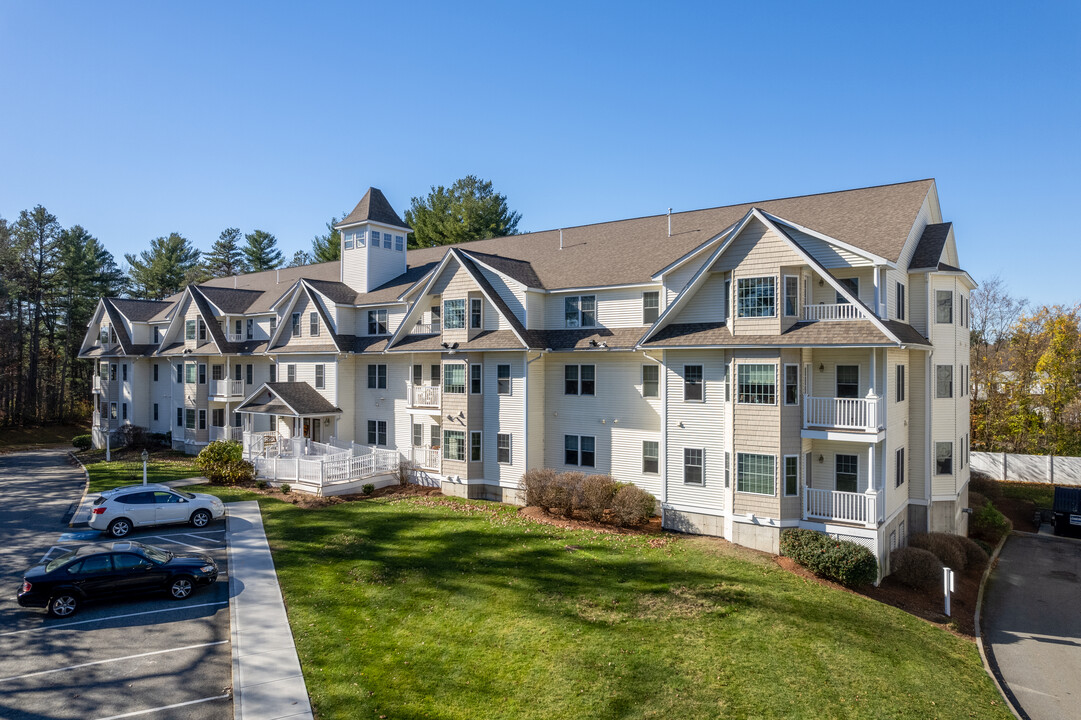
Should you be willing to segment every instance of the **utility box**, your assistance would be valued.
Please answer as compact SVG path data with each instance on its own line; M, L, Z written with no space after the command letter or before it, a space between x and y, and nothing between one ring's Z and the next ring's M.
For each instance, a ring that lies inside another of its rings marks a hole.
M1081 487L1055 487L1053 511L1054 515L1054 534L1059 536L1076 537L1081 538Z

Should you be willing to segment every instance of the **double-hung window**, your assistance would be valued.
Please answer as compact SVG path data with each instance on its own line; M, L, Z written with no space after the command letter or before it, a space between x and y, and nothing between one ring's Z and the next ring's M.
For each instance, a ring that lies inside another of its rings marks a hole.
M659 365L642 365L642 377L643 397L659 397Z
M296 365L292 363L286 365L286 372L287 382L296 382Z
M207 328L206 324L201 317L197 320L198 326L198 331L199 341L207 341Z
M246 324L246 339L251 341L254 337L254 319L247 319Z
M412 442L413 446L418 447L423 445L423 425L420 423L412 423Z
M481 329L482 325L482 314L483 303L481 298L470 298L470 329Z
M465 461L465 439L463 431L449 430L445 430L443 434L444 445L442 451L446 460Z
M185 322L185 340L196 340L196 319L192 319Z
M501 464L509 464L512 462L511 447L511 434L498 433L497 436L497 462Z
M153 367L153 381L158 383L159 377L159 367L158 363L154 363L152 367Z
M905 298L905 285L901 282L896 282L896 305L897 303L896 315L898 320L905 320L906 315Z
M301 333L301 314L298 312L294 312L291 317L292 325L292 336L299 337Z
M176 366L176 382L181 385L184 381L184 364L179 362Z
M648 291L643 293L643 325L652 325L659 318L659 291Z
M953 323L953 292L948 290L937 290L935 295L936 299L935 307L936 319L936 323Z
M370 364L368 367L368 389L385 389L387 386L387 364Z
M936 458L936 474L943 475L948 475L952 474L953 446L953 442L935 442Z
M395 248L394 246L395 251L400 252L404 250L404 237L401 235L395 235L394 238Z
M511 366L508 364L499 364L497 367L497 394L502 395L511 395Z
M392 246L392 237L390 233L384 232L383 235L383 247L386 249L390 249Z
M325 364L315 364L315 389L325 389Z
M643 458L642 465L642 472L646 474L655 474L659 473L659 441L643 441L642 448L642 454Z
M835 490L841 492L858 492L858 463L859 459L857 455L841 454L835 455Z
M936 398L953 398L953 365L936 365Z
M470 431L470 462L480 462L482 459L482 431Z
M775 277L758 277L754 278L737 278L737 316L743 318L770 317L776 317L775 296Z
M185 429L195 429L196 417L196 413L195 409L185 409Z
M798 494L799 472L799 457L795 455L788 455L784 457L784 496L795 496Z
M367 426L368 444L371 445L385 446L387 443L387 422L384 420L367 420Z
M443 304L444 306L444 325L445 329L465 329L465 299L459 299L457 300L445 300Z
M698 448L684 448L684 484L704 485L704 449Z
M776 366L771 364L737 364L737 402L741 404L767 404L771 405L776 403Z
M775 496L775 456L771 455L746 453L737 453L737 485L735 489L739 492Z
M590 327L595 327L597 323L596 318L596 295L591 295L567 297L564 300L565 310L565 327L569 328Z
M906 469L905 456L905 448L900 448L896 450L895 457L895 486L900 487L905 481L905 473Z
M901 402L905 400L906 386L906 365L896 365L896 401Z
M784 276L784 312L785 316L798 316L798 294L799 278L796 276Z
M368 322L368 335L383 335L388 334L387 309L378 309L376 310L369 310L367 314Z
M354 248L355 239L355 235L354 231L349 233L342 233L344 248L346 250Z
M373 250L380 246L381 232L372 230L371 233L371 237L370 248Z
M799 401L799 366L796 364L784 364L784 381L785 385L784 392L784 405L797 405Z
M684 365L684 401L689 402L702 402L704 397L703 388L703 365Z
M201 362L198 366L198 370L199 384L206 384L207 378L207 365Z
M271 363L268 367L268 376L269 382L277 382L277 368L276 364Z
M195 384L197 380L197 363L185 363L185 384Z
M565 465L588 467L595 467L595 437L583 435L564 435Z
M837 365L835 369L836 381L836 397L852 399L859 397L859 365Z
M565 395L595 396L595 365L565 365Z
M309 323L309 333L311 337L317 337L320 333L319 316L317 312L310 312Z
M482 394L482 365L478 364L470 364L470 394Z
M444 392L450 394L464 394L466 391L466 384L465 380L466 370L465 364L456 363L446 365L444 372Z

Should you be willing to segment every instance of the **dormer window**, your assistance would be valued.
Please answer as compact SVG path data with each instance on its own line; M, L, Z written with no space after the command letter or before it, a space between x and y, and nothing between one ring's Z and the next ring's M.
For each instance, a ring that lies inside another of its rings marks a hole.
M657 321L659 314L659 291L649 291L643 293L643 324L650 325Z
M465 302L463 298L457 300L448 300L444 301L444 318L445 322L444 327L447 329L465 329Z
M591 294L586 296L565 297L565 327L569 328L590 327L596 327L596 296Z
M198 322L198 335L200 341L206 341L207 337L207 328L205 323L202 318L199 318L197 322Z
M309 320L310 328L310 336L315 337L319 335L320 329L319 321L319 317L317 312L311 312Z
M394 240L394 250L400 252L404 250L404 237L401 235L395 235Z
M292 321L292 336L300 336L301 330L301 314L298 312L294 312L291 317Z
M196 340L196 321L193 319L185 321L185 340Z
M355 233L343 233L344 245L344 249L353 249L354 245Z
M738 278L737 283L737 315L742 318L776 317L775 296L775 277L759 277L757 278Z
M358 231L354 233L355 245L358 248L364 247L365 243L366 235L365 231Z
M154 344L160 344L161 340L161 334L160 327L156 326L153 329L153 340Z
M368 310L368 335L384 335L388 333L387 318L387 309Z
M100 329L100 341L103 346L109 342L109 326L102 325Z

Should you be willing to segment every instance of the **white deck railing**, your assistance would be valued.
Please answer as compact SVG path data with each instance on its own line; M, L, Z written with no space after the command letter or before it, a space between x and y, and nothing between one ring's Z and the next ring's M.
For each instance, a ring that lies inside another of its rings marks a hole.
M876 493L860 493L829 490L803 487L803 519L842 521L840 522L859 523L872 527L878 523L878 497Z
M422 469L438 471L441 469L441 453L440 448L433 448L427 447L412 447L411 461L414 466Z
M441 388L438 386L422 385L415 385L410 382L408 385L408 406L416 408L440 408L440 402Z
M418 322L411 331L410 334L413 335L440 334L441 330L441 322L423 323Z
M882 399L877 397L861 398L847 398L815 397L804 395L804 428L819 427L876 432L885 416L882 410Z
M803 321L809 321L857 320L862 318L861 308L857 305L852 303L836 303L832 304L805 305L803 309Z
M241 342L244 338L244 333L231 333L227 332L225 334L227 341L232 342Z
M324 488L337 483L350 482L384 474L398 473L400 458L398 451L374 448L365 454L355 456L348 453L339 453L335 455L281 457L283 456L255 457L251 460L255 466L257 476L274 481L298 481L315 486L317 494L321 494Z
M184 428L184 440L186 444L192 444L196 442L197 438L197 430L189 428Z
M223 427L217 426L211 426L209 437L211 441L241 441L243 433L242 427L232 426L227 426Z
M210 380L210 395L216 397L244 397L244 384L243 380L226 380Z

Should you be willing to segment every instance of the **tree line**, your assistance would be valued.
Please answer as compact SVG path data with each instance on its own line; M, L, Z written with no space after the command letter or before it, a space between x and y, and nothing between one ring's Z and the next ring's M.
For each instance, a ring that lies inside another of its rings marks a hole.
M236 227L225 228L205 253L177 231L151 240L148 249L124 256L122 267L99 239L77 223L65 229L54 215L40 205L21 211L13 222L0 217L0 331L5 339L0 345L0 427L55 422L84 422L91 414L92 363L78 360L78 352L100 297L164 299L180 291L185 285L219 277L338 260L340 255L340 236L333 226L347 215L342 213L326 222L325 232L313 236L309 250L298 250L287 262L274 234L257 228L246 234ZM409 247L449 244L516 233L520 214L510 210L505 196L494 191L492 183L469 175L448 187L434 185L426 197L413 197L404 217L412 229Z

